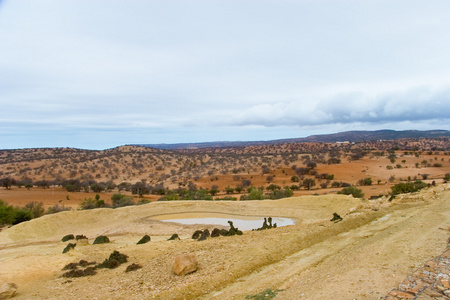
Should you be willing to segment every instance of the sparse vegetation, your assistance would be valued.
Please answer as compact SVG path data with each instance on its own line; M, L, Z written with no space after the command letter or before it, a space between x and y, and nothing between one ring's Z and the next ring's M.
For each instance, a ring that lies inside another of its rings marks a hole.
M364 196L364 194L361 189L359 189L354 186L347 186L349 187L345 187L340 191L336 193L340 194L351 195L356 198L363 198Z
M399 183L395 185L391 188L392 192L391 195L396 195L404 193L409 193L416 192L421 189L426 187L428 185L427 184L419 180L413 182Z
M112 253L111 253L108 259L104 259L106 260L100 264L99 264L95 267L100 268L107 268L112 269L116 268L122 264L127 262L128 256L124 254L120 253L116 250Z

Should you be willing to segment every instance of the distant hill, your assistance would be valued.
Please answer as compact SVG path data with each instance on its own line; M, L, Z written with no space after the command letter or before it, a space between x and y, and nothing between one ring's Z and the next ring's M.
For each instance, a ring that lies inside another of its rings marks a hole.
M331 134L318 135L314 135L303 138L284 139L264 141L219 141L215 142L193 143L161 144L138 144L141 146L170 150L179 149L190 149L215 147L240 147L249 146L288 143L311 142L330 143L349 141L347 142L371 141L378 140L392 140L408 138L425 138L450 137L450 131L446 130L430 130L426 131L412 130L399 131L391 130L378 130L376 131L349 131Z

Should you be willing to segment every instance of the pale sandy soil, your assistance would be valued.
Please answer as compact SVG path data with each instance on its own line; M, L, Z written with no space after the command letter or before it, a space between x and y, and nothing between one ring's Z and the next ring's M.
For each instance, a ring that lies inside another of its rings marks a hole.
M246 295L259 293L269 288L281 290L275 299L378 299L394 288L413 270L427 260L441 253L445 247L450 225L450 185L438 185L416 194L400 196L391 203L384 199L370 201L335 195L299 197L277 200L234 202L193 201L161 202L117 209L99 209L88 211L72 211L49 215L0 231L0 282L15 282L19 287L18 299L245 299ZM186 226L154 220L152 216L183 212L204 212L266 217L285 217L295 219L296 225L263 231L245 231L243 236L221 237L199 242L189 238L195 229L211 228L215 226ZM71 279L61 278L63 265L81 260L102 262L114 249L129 256L129 262L113 270L101 269L95 276ZM171 272L172 258L181 253L194 253L199 261L198 272L179 278ZM65 244L59 240L69 233L87 235L90 245L79 245L68 253L62 254ZM102 234L109 236L112 244L92 245L93 238ZM134 272L124 273L125 267L132 263L139 263L144 267ZM135 244L146 233L153 239L150 243L143 245ZM335 211L345 219L338 223L329 222ZM173 233L179 233L180 241L165 241Z

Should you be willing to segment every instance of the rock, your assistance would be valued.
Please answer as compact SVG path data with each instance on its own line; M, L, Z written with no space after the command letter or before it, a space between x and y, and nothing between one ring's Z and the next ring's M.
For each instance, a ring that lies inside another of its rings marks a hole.
M174 273L179 276L183 276L190 273L194 272L197 270L198 264L197 260L194 254L183 254L174 258L172 268Z
M6 299L14 297L16 295L17 291L18 288L16 284L12 283L4 283L0 288L0 299Z

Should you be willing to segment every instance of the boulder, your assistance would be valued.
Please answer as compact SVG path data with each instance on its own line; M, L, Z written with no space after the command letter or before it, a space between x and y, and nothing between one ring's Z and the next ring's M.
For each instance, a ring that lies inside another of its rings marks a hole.
M12 283L4 283L0 288L0 299L6 299L14 297L16 295L17 291L18 288L16 284Z
M196 271L198 267L198 263L196 258L194 254L190 253L191 254L183 254L178 256L174 258L173 262L172 267L174 273L179 276L183 276L185 275Z

